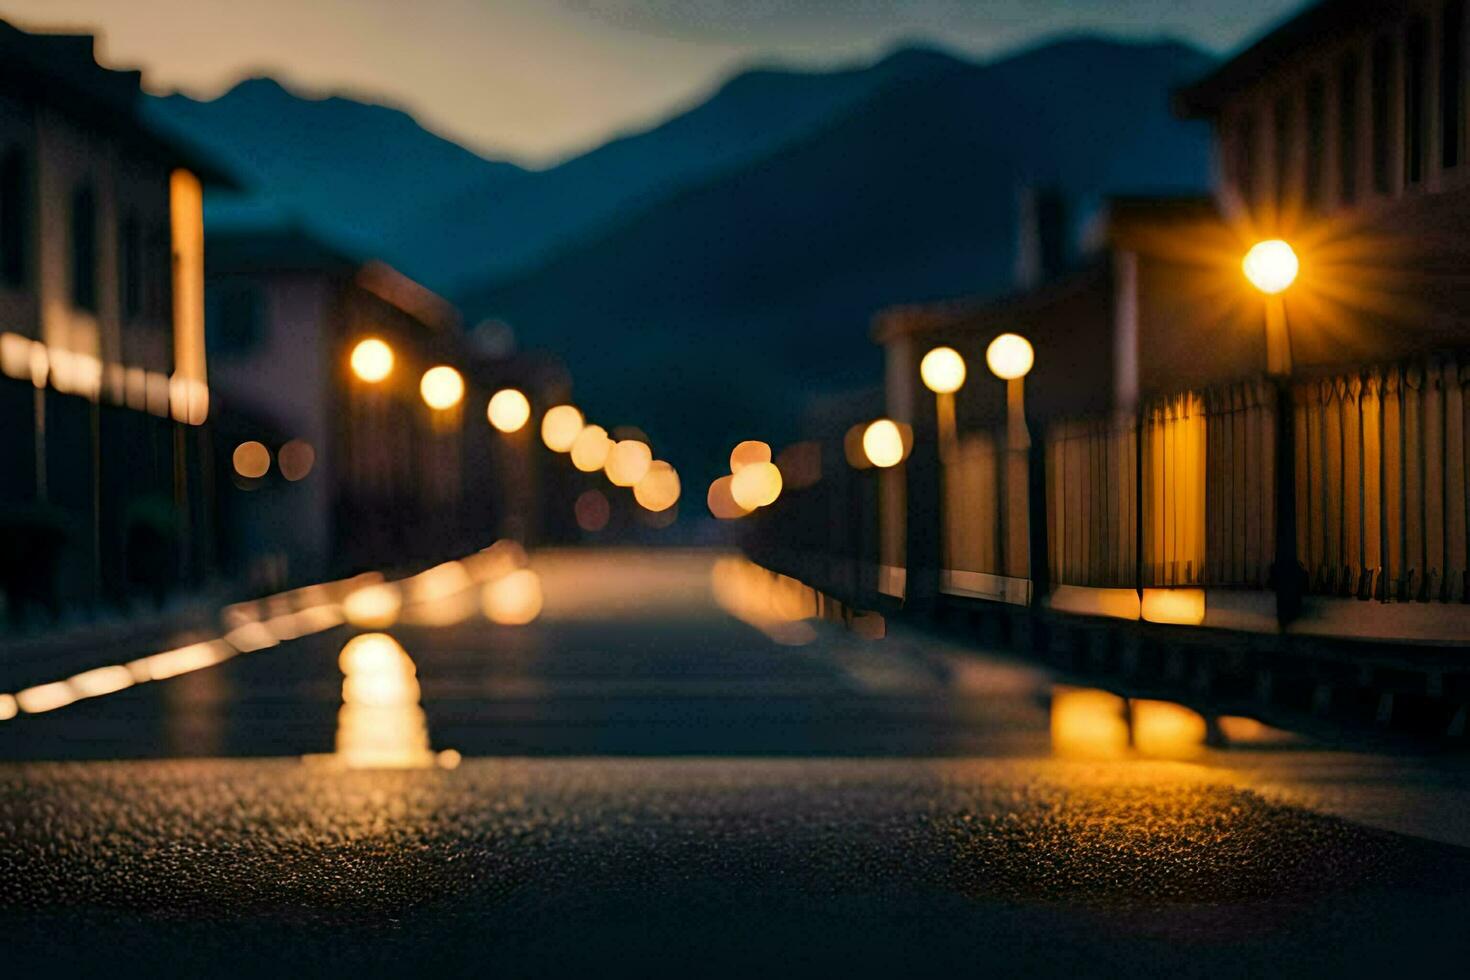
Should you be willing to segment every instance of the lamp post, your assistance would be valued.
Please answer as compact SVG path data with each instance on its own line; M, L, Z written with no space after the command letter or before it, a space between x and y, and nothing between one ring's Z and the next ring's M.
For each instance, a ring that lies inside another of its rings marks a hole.
M935 394L938 437L941 461L947 462L952 458L957 445L957 431L954 394L964 385L967 373L965 362L958 352L946 345L930 350L920 362L920 375L925 386Z
M1003 333L992 340L986 351L987 366L995 376L1007 383L1007 425L1005 465L1006 505L1004 513L1005 533L1005 559L1003 565L1007 578L1027 579L1031 577L1030 545L1029 478L1030 438L1025 416L1024 379L1034 365L1034 351L1029 341L1016 333Z
M1268 376L1274 381L1276 395L1275 461L1276 483L1276 546L1271 581L1276 593L1278 624L1284 629L1300 612L1303 585L1296 545L1295 468L1295 432L1291 415L1290 377L1292 370L1292 355L1284 294L1296 280L1300 270L1299 259L1290 244L1279 238L1258 242L1243 256L1242 265L1243 276L1264 296Z

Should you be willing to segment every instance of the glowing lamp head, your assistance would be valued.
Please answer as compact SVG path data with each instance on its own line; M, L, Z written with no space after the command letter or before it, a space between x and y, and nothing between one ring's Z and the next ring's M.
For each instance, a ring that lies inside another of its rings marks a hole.
M1275 239L1259 242L1248 251L1243 260L1242 267L1245 276L1250 283L1263 294L1274 295L1282 293L1294 283L1300 270L1299 260L1293 248L1284 240Z
M350 366L355 375L364 382L375 383L385 380L391 373L394 365L394 353L387 343L377 338L367 338L355 345L350 356Z
M605 472L610 482L619 487L631 487L636 485L648 471L652 462L652 452L647 444L634 438L616 442L611 447L604 465Z
M751 511L741 505L734 499L732 487L734 476L726 475L714 480L707 493L707 505L712 515L721 520L733 520L744 516Z
M606 462L612 447L612 443L605 429L595 424L584 427L577 435L570 449L572 463L580 471L590 473L602 469Z
M271 457L268 449L259 441L247 441L237 446L232 455L233 466L238 475L247 479L258 479L266 475L270 467Z
M769 461L746 465L733 475L730 490L734 502L745 511L751 511L774 503L782 491L783 481L779 468Z
M662 460L653 460L645 474L633 487L634 496L639 505L651 512L657 513L667 510L675 505L680 497L681 489L679 477L672 465Z
M771 448L767 443L755 440L747 440L738 444L731 453L730 460L730 468L732 474L740 472L745 466L758 463L769 463L772 458Z
M421 379L420 390L424 402L432 409L441 411L455 407L462 400L464 393L464 382L458 371L446 365L440 365L427 370Z
M863 433L862 446L865 456L874 467L888 468L896 465L902 461L905 452L902 432L896 423L888 419L879 419L869 424Z
M523 428L529 419L531 410L529 401L523 393L515 389L503 389L496 392L489 401L487 409L487 417L492 426L503 433L514 433Z
M987 366L996 377L1008 381L1024 378L1034 366L1034 351L1030 342L1020 335L1012 333L1006 333L998 336L987 346L986 357Z
M949 394L961 389L966 378L966 365L960 354L951 347L942 346L929 351L922 360L920 366L921 377L926 387L938 394Z
M541 427L542 439L546 446L553 451L563 453L570 452L577 438L584 426L584 418L581 412L573 406L564 404L550 408L543 417Z

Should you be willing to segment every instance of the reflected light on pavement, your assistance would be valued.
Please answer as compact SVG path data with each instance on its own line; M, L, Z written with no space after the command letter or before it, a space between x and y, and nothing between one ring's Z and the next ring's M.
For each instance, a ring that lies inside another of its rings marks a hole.
M711 570L711 585L716 602L730 615L760 630L776 643L789 646L805 645L817 640L816 629L807 621L819 615L817 592L794 579L769 571L741 557L725 557L716 561Z
M431 750L426 716L420 704L420 690L413 661L396 640L384 633L367 633L350 639L339 655L339 665L344 675L342 691L343 704L338 715L335 761L351 769L430 768L438 764L438 756ZM452 764L458 764L458 753L454 753Z
M540 615L544 600L540 577L534 570L523 568L488 583L482 589L482 607L485 617L492 622L501 625L526 625L532 622Z
M1051 704L1051 737L1054 754L1066 757L1101 758L1120 758L1129 750L1129 730L1126 699L1106 691L1057 685L1053 690Z
M398 619L403 603L401 591L396 585L382 582L357 588L344 599L342 607L344 617L351 625L365 629L381 630L392 626Z

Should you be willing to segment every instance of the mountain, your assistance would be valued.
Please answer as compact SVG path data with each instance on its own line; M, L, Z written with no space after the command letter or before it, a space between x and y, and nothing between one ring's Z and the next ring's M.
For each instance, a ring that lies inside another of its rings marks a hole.
M390 257L389 235L403 224L404 215L437 202L444 195L515 181L526 173L512 164L488 160L421 127L409 114L394 108L340 97L310 98L294 93L268 77L243 80L219 98L203 102L180 94L149 98L145 111L154 124L201 148L232 169L253 192L250 203L210 201L211 225L276 219L288 215L339 244L373 256Z
M1131 43L1085 38L1056 42L982 65L908 51L887 60L931 67L877 84L809 133L757 159L652 203L595 237L564 248L527 274L487 282L458 296L470 319L493 316L512 325L524 345L549 347L563 354L576 380L578 402L602 423L636 423L650 433L657 448L697 480L712 477L730 446L741 438L791 439L806 396L855 388L881 376L881 354L866 336L870 316L883 305L1004 290L1012 268L1017 188L1035 181L1058 187L1080 204L1114 193L1195 192L1209 187L1208 128L1171 117L1169 91L1209 69L1209 56L1178 43Z
M726 82L704 101L647 130L624 136L524 180L508 182L492 178L463 192L446 194L438 207L412 213L392 238L393 250L418 253L412 259L447 290L528 269L571 242L594 235L641 208L667 198L679 190L759 160L779 148L811 134L885 87L938 78L963 68L963 62L939 51L909 48L871 66L824 72L761 69L743 72Z

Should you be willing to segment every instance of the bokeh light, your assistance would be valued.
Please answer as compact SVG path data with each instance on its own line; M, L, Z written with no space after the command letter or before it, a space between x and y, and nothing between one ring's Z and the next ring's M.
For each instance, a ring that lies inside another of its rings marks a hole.
M650 447L646 443L636 440L623 440L614 444L608 454L605 464L605 471L608 478L616 487L632 487L646 475L653 459Z
M589 425L582 428L571 447L571 461L579 471L591 473L602 469L611 450L612 444L604 428L597 425Z
M963 386L966 378L966 366L960 354L951 347L941 346L929 351L920 362L920 374L924 383L932 392L944 394L953 393Z
M295 482L305 478L312 470L315 460L315 451L310 444L302 440L294 439L282 446L277 455L279 469L283 477L288 481Z
M463 398L465 389L463 379L458 371L446 365L440 365L429 369L421 378L420 389L423 400L430 408L441 411L455 407Z
M903 460L905 453L903 435L897 424L890 419L879 419L869 424L864 431L862 439L862 448L867 459L874 467L885 468L895 466Z
M747 440L738 444L731 453L730 460L730 469L732 474L739 473L742 468L748 465L759 463L769 463L772 459L772 453L771 448L767 443L755 440Z
M987 347L986 356L987 366L996 377L1008 381L1023 378L1029 373L1034 363L1034 353L1031 343L1021 336L1013 333L1005 333L996 337Z
M1253 286L1266 295L1275 295L1285 291L1294 283L1299 273L1300 265L1298 257L1291 245L1279 238L1256 243L1247 253L1242 262L1243 273Z
M504 433L513 433L523 428L529 419L531 412L531 408L528 398L518 389L500 389L490 398L487 408L487 416L492 426Z
M653 460L647 472L634 486L634 496L638 503L649 511L658 512L666 510L674 506L680 497L681 489L679 476L670 463L660 460Z
M751 511L774 502L780 495L783 484L781 473L778 467L769 462L749 464L733 475L730 489L734 502L746 511Z
M600 490L592 489L581 493L574 503L574 513L577 524L583 531L594 533L603 530L609 522L611 513L610 503L605 495Z
M350 364L353 372L360 379L369 383L375 383L385 380L391 373L394 366L394 355L392 350L383 340L376 338L367 338L355 345L350 356Z
M385 629L397 622L402 606L401 588L393 584L380 582L360 587L349 593L343 601L342 609L344 617L348 623L359 628L377 630Z
M235 449L232 456L233 465L237 474L248 479L257 479L263 477L269 470L271 458L269 450L260 442L251 440L241 443Z
M750 511L735 501L732 490L734 475L725 475L712 482L707 494L707 505L712 515L721 520L732 520L746 516Z
M548 409L542 419L541 432L543 442L552 451L564 453L570 451L584 426L584 418L580 410L570 405L563 404Z
M544 599L540 576L532 569L522 568L488 582L482 589L482 606L485 617L492 622L501 625L525 625L534 621L540 614Z

